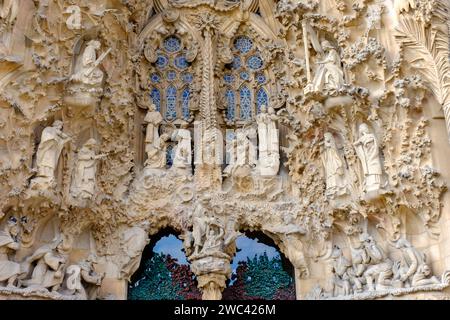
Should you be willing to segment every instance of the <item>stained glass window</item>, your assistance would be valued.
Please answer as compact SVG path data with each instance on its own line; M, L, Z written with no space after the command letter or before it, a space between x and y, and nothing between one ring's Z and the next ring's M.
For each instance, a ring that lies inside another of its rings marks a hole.
M177 73L175 71L171 70L167 72L166 77L167 75L167 80L170 81L174 81L177 77Z
M240 78L243 80L248 81L250 78L250 74L247 72L241 72L240 74Z
M185 56L183 55L179 56L178 55L175 59L175 66L180 69L182 70L186 69L189 65L187 60Z
M161 97L160 92L157 88L153 88L151 91L151 95L152 101L155 105L158 112L159 111L161 110Z
M159 75L157 73L153 73L150 78L153 83L159 83L161 79Z
M189 108L189 104L193 94L190 86L194 81L194 77L191 64L187 61L186 54L186 50L180 38L174 35L165 38L156 52L157 56L157 60L153 65L150 74L150 85L151 83L150 94L151 98L165 119L171 121L178 119L190 120L191 117Z
M167 89L166 94L166 120L172 120L176 118L177 116L176 105L177 95L177 91L175 87L170 85Z
M174 149L173 145L168 144L166 151L166 165L170 167L173 165L174 153L175 150Z
M168 65L169 61L168 57L164 55L160 54L159 53L157 59L156 64L157 68L162 69L163 69Z
M252 105L251 96L251 92L248 87L244 86L244 87L240 89L240 118L243 120L247 120L251 119L252 115L252 111L251 109Z
M225 76L224 74L224 79L225 83L230 84L232 84L234 81L234 76L231 74L226 74Z
M192 83L193 79L193 75L190 73L183 73L182 78L185 83Z
M267 107L268 105L268 97L267 93L264 88L260 88L257 92L256 98L257 112L259 114L263 105Z
M245 36L240 36L236 38L234 44L235 48L241 52L243 54L247 53L251 51L253 47L253 41L249 38Z
M235 92L230 89L229 88L226 92L227 111L227 119L231 121L235 119L235 103L236 105L235 98Z
M264 84L266 81L267 80L265 75L260 73L261 74L257 74L256 76L256 80L258 83L259 84Z
M241 58L239 56L235 56L231 65L231 68L234 69L238 69L240 68L242 64L241 62Z
M190 97L190 92L189 88L185 88L183 91L182 96L182 111L183 117L186 121L187 120L190 118L189 101Z
M170 36L164 40L164 48L167 52L174 53L179 51L180 49L181 51L181 42L178 38L174 36Z
M268 80L265 68L265 64L261 56L257 43L247 36L241 35L234 39L232 50L233 56L233 60L230 64L226 65L226 72L223 77L225 105L226 111L225 116L227 120L251 120L255 115L259 113L262 105L269 105L269 99L268 91L266 87Z
M252 56L248 59L247 64L250 69L257 70L261 69L263 66L263 62L261 58L259 56L255 55L253 56Z

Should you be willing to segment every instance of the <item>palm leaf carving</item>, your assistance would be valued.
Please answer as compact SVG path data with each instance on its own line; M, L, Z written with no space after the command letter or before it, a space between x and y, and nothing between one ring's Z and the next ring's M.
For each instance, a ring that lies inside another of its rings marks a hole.
M402 43L405 50L405 59L411 66L417 70L426 82L427 86L433 93L439 102L444 106L444 110L450 107L450 65L448 56L449 40L446 33L433 26L426 28L424 23L418 22L412 17L403 17L400 21L396 37Z

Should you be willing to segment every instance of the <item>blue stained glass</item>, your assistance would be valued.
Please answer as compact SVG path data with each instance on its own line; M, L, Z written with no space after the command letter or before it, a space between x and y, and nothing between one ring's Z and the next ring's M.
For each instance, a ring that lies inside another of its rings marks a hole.
M166 151L166 165L170 167L173 165L174 151L173 145L168 145Z
M185 56L181 56L181 55L176 57L174 63L175 61L175 66L180 69L183 70L187 68L189 66L188 61L187 61Z
M168 64L169 61L167 57L163 55L159 54L158 53L158 57L156 62L156 66L160 69L161 69L165 68Z
M192 83L193 79L193 74L189 73L184 73L183 75L182 73L182 78L185 83Z
M245 36L240 36L235 39L234 44L235 48L244 54L247 53L251 51L253 47L253 41L249 38Z
M258 70L262 68L263 66L263 62L261 58L259 56L255 55L249 58L247 62L248 67L254 70Z
M242 72L241 71L240 76L241 79L246 81L250 79L250 76L248 72Z
M231 121L235 119L235 92L230 89L228 89L225 94L225 96L227 104L227 119Z
M257 92L256 97L257 113L259 114L263 105L267 107L268 105L268 95L265 89L264 88L260 88Z
M153 73L150 78L153 83L159 83L161 79L159 75L155 73Z
M178 38L174 36L170 36L164 40L164 49L168 52L173 53L178 52L181 48L181 42Z
M189 88L185 88L183 91L182 96L182 110L183 118L187 121L190 117L189 103L190 97L190 90Z
M239 56L234 56L233 62L231 64L227 65L233 69L238 69L240 68L242 64L241 59Z
M161 110L161 97L160 92L157 88L153 88L151 91L150 95L152 99L152 101L155 105L158 112L159 111Z
M168 71L166 75L168 80L170 81L174 81L176 79L177 75L177 73L175 71L171 70L169 71Z
M169 86L167 89L166 94L166 119L168 120L172 120L176 118L177 117L176 106L177 89L173 86Z
M232 84L234 81L234 76L230 74L226 74L225 76L224 74L224 79L225 83L230 84Z
M265 75L263 74L257 74L256 76L256 80L258 83L259 84L263 84L265 83L267 79Z
M244 86L244 87L240 89L240 119L243 120L247 120L251 119L252 115L252 111L251 109L252 105L251 98L251 93L248 87Z

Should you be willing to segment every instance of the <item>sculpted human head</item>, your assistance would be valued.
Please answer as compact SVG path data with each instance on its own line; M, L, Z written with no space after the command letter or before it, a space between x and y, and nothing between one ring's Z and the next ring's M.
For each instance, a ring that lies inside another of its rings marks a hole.
M322 41L321 45L323 49L323 50L328 51L326 50L334 49L334 48L328 40L323 40L325 41Z
M402 238L398 239L395 245L397 249L406 248L411 247L411 245L406 239Z
M88 42L88 46L91 47L93 47L95 49L100 49L101 45L99 41L95 40L92 40Z
M58 120L54 121L54 122L52 126L60 130L64 129L63 128L63 122L59 120Z
M149 108L149 112L153 112L156 111L156 106L153 102L152 104L150 104Z
M367 124L364 123L359 126L359 132L361 136L365 135L370 134L370 130Z
M93 138L89 139L89 140L85 142L84 147L86 147L90 149L94 148L97 144L97 141Z
M342 255L342 251L340 247L337 245L333 245L333 247L331 257L334 258L338 258Z
M326 132L324 135L324 143L325 147L335 147L335 141L333 136L330 132Z
M87 261L93 264L96 264L98 261L97 255L94 253L90 253L87 259Z
M419 270L417 270L425 276L429 276L431 274L431 270L429 266L427 264L423 264L419 266Z

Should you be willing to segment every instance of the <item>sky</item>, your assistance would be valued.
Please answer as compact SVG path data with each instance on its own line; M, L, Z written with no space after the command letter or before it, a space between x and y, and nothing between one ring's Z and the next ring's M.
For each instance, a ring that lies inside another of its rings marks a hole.
M235 256L232 263L232 269L235 273L239 261L246 261L248 257L253 258L255 254L262 255L265 251L269 258L275 257L279 257L279 254L276 248L261 243L256 239L254 240L241 235L236 241L238 251ZM161 253L170 254L172 257L177 259L180 264L186 264L188 263L182 249L182 241L177 238L173 235L170 235L162 238L157 242L153 250L156 253Z

